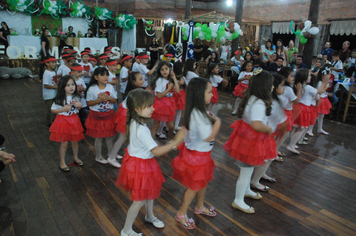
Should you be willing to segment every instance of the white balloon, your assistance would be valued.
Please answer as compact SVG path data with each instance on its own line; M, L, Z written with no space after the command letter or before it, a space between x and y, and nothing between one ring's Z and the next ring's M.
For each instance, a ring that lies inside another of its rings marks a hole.
M243 31L240 29L236 32L238 32L241 37L243 35Z
M52 10L52 12L51 10L52 14L56 14L56 10Z
M50 7L49 6L48 11L52 11L52 7Z
M209 25L210 28L214 27L214 23L212 22L210 22Z
M220 37L221 42L222 41L225 41L226 40L225 37Z
M82 17L82 12L80 10L77 15L80 17Z
M200 32L199 34L199 38L205 37L204 36L204 32Z
M234 25L235 32L236 31L240 29L240 25L239 24L235 22Z
M216 38L217 37L217 33L216 32L212 32L212 37Z
M230 32L226 32L225 35L226 38L229 39L231 38L232 34Z
M84 9L83 7L81 10L82 13L85 13L86 11L85 7Z
M201 27L197 27L193 30L195 30L199 32L201 32Z
M319 32L319 28L315 27L313 27L308 30L306 31L313 35L317 35Z
M77 6L77 10L80 10L81 8L81 6Z

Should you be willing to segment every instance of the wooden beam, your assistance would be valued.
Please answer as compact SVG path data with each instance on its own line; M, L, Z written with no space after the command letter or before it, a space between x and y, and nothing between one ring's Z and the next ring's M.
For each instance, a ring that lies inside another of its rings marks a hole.
M244 0L236 0L236 5L235 18L235 22L236 22L241 26L242 21L243 7ZM237 39L233 40L232 43L232 56L234 51L235 52L238 48L239 42L240 41L238 37Z
M192 5L192 0L186 0L186 4L185 15L185 19L186 19L190 18Z

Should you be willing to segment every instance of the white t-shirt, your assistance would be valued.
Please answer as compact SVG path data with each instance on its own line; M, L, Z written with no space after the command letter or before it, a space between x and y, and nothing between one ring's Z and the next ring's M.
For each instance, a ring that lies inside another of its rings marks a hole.
M284 110L281 103L276 100L273 99L272 101L271 110L271 115L267 117L268 119L268 125L272 127L272 132L275 132L277 128L277 125L284 122L287 118L287 117L284 112Z
M264 102L260 99L259 100L256 96L252 95L249 99L244 111L242 119L247 123L251 125L252 123L252 121L260 121L265 125L267 125L268 121L268 119L266 115L266 106Z
M229 52L231 52L231 46L229 45L227 46L222 46L221 49L221 54L220 58L224 59L225 60L226 60Z
M200 76L198 75L194 72L190 71L188 71L186 76L185 77L185 82L188 87L188 85L191 79L198 77Z
M114 98L117 99L117 93L116 91L111 84L106 84L106 87L103 89L102 90L98 88L98 85L94 85L88 88L86 100L89 101L93 101L98 99L98 95L105 93L107 93L109 96ZM113 104L108 101L105 101L95 105L94 106L90 106L90 109L94 111L101 112L105 112L109 111L113 109Z
M132 68L132 72L139 72L139 68L140 64L135 62L134 61Z
M72 109L68 112L63 112L56 114L59 115L70 116L74 114L76 114L78 113L78 109L72 105L73 103L73 101L79 101L79 98L77 97L68 96L66 97L67 101L67 105L68 104L72 106ZM51 110L62 109L64 106L56 104L57 103L53 103L51 109Z
M87 107L86 101L85 98L85 91L80 91L79 93L81 97L80 102L82 103L82 107ZM79 78L79 79L75 81L77 85L77 87L83 87L85 90L87 86L86 85L83 79ZM79 92L79 89L78 90Z
M293 110L293 101L297 99L297 97L294 92L292 88L289 86L285 86L285 89L283 94L278 96L285 110Z
M157 97L157 92L161 93L165 91L168 88L169 80L164 79L164 78L161 77L157 79L156 84L155 90L155 94ZM174 87L164 96L167 97L172 97L173 95L173 93Z
M210 81L213 87L217 87L219 82L220 84L223 79L221 76L217 75L213 75L210 77Z
M120 73L120 85L121 85L120 89L120 93L123 93L121 94L125 93L125 92L127 85L128 80L124 81L126 82L121 81L123 80L121 79L128 78L129 74L128 71L129 73L129 69L125 68L127 67L122 67Z
M127 98L121 103L123 108L127 109Z
M238 80L240 80L240 79L245 77L252 76L253 74L253 72L249 72L243 71L239 74ZM249 84L249 80L245 79L247 80L242 80L241 83L245 84Z
M184 143L185 141L185 146L190 150L195 150L201 152L207 152L212 150L214 143L214 139L210 142L203 141L206 139L211 135L212 131L212 125L209 119L204 116L201 112L194 108L190 116L189 128L190 128L185 138Z
M328 95L326 91L324 93L320 94L320 98L324 98L328 97ZM318 90L321 86L322 84L322 81L318 81L317 86Z
M43 75L43 80L42 84L43 90L43 99L46 100L54 99L57 94L57 89L48 89L43 86L45 85L56 86L57 84L57 77L55 72L53 71L45 70L44 74Z
M343 69L343 65L341 60L338 61L333 63L332 66L333 67L335 67L337 69ZM341 73L333 70L332 71L331 73L335 76L335 80L339 80L339 73Z
M62 77L66 75L69 75L71 71L70 68L69 69L66 65L62 65L58 68L57 73L57 74L62 76Z
M313 98L314 97L315 97L317 93L317 89L309 85L307 85L303 88L301 97L299 103L301 103L307 106L310 106L312 102Z
M240 66L240 60L235 58L236 57L232 57L231 59L234 63L236 66Z
M143 159L150 159L154 157L153 153L150 153L152 149L158 146L157 144L152 137L149 129L146 124L141 125L137 122L133 120L130 125L129 127L130 131L130 139L129 137L130 142L128 146L128 152L130 156L132 156Z
M90 81L92 72L94 71L94 69L91 63L87 62L89 63L85 63L81 62L79 64L82 66L84 70L83 69L83 73L85 72L89 72L89 75L88 76L84 76L84 75L81 77L87 85Z
M110 82L114 81L117 82L117 80L116 75L111 72L108 70L109 75L108 80ZM115 85L112 85L114 88L116 92L116 83Z
M143 85L143 87L147 87L148 85L148 78L147 73L150 71L146 68L148 67L142 64L139 64L138 70L142 75L145 81Z

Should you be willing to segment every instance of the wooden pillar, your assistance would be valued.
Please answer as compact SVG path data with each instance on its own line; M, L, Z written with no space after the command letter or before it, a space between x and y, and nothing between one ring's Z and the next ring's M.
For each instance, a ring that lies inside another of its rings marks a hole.
M186 0L186 4L185 15L185 19L186 19L190 18L192 5L192 0Z
M235 18L235 22L237 22L240 26L241 28L242 18L243 10L243 6L244 0L236 0L236 5ZM234 55L234 52L238 49L238 45L240 41L240 37L232 41L232 55Z
M308 39L308 40L304 47L303 56L304 63L306 64L308 68L311 68L312 61L313 55L314 43L314 39L312 38L310 39ZM320 4L320 0L311 0L310 5L309 13L308 18L316 27L318 22L319 8Z

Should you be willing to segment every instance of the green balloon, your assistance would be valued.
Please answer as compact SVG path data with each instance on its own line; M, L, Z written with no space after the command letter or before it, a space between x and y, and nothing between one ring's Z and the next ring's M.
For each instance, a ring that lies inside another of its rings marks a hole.
M232 39L235 39L239 37L239 34L236 30L232 35Z
M209 41L212 39L212 35L210 34L206 34L205 37L206 40Z
M188 36L183 36L183 40L186 40L184 41L188 40Z
M301 44L305 44L308 40L303 36L300 37L300 42Z
M151 23L152 25L152 21L151 21L146 22L150 25Z
M195 27L201 27L201 24L200 23L196 23Z

